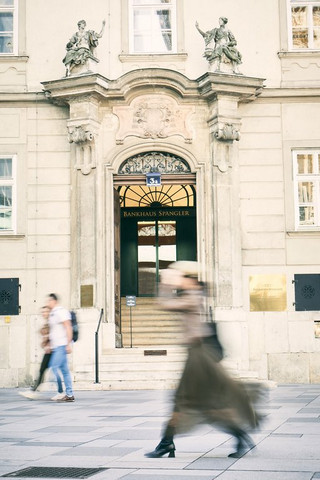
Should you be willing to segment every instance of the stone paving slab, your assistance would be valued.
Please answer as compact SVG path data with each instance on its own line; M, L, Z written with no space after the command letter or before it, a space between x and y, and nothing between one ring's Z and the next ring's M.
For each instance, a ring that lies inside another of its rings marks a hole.
M281 472L281 474L278 472L269 472L253 471L249 472L245 471L239 471L235 472L227 471L229 472L224 472L219 476L219 480L280 480L313 480L314 478L311 473L301 472Z
M252 434L256 447L239 459L228 458L228 454L234 450L234 440L228 435L208 425L200 426L188 435L176 437L176 458L149 459L144 456L145 452L152 450L159 441L162 426L170 412L173 391L76 391L76 402L68 404L51 402L52 391L43 390L39 399L32 401L20 396L17 389L0 389L0 476L31 466L54 467L102 467L107 469L88 478L95 480L162 480L166 479L189 480L301 480L320 480L320 385L280 385L271 391L261 407L265 420L260 430Z

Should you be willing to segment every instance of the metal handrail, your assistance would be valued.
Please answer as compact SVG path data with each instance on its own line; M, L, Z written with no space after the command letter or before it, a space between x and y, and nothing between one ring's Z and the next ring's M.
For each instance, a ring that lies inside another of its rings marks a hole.
M100 315L96 331L95 332L95 382L93 383L100 383L99 380L99 364L98 351L99 353L98 344L98 335L103 315L103 308L101 308Z

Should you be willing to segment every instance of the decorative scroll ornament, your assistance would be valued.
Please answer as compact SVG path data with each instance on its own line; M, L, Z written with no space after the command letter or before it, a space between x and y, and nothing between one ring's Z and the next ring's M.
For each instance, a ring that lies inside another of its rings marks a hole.
M223 173L227 172L231 167L232 169L234 151L233 146L234 140L239 141L240 137L239 131L233 124L229 123L221 123L219 122L213 127L212 131L212 135L215 141L212 142L212 156L213 164Z
M239 141L240 137L240 135L239 131L235 128L233 124L229 124L227 123L221 126L218 126L214 134L214 135L217 140L224 141L232 142L233 140Z
M87 175L96 167L95 154L94 136L92 132L87 129L86 126L80 126L68 126L68 139L70 143L75 145L75 168L81 171L83 175Z
M154 152L150 152L146 154L137 155L128 159L122 163L119 169L119 174L144 174L152 172L158 172L166 174L173 174L190 173L191 171L189 166L182 158L166 153Z
M79 144L88 142L92 142L92 141L94 137L92 133L84 128L84 127L80 125L81 126L69 126L68 129L68 137L69 143L74 143Z

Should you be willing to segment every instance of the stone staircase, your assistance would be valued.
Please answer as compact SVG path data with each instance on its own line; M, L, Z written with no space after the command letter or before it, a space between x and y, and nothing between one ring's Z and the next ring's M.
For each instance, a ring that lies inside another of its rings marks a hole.
M74 372L75 388L80 389L98 389L106 390L169 389L175 388L180 377L186 354L185 349L181 345L181 322L178 315L163 310L158 306L156 298L148 297L136 297L136 307L131 307L131 320L130 316L130 308L126 306L126 298L121 298L121 314L122 348L104 349L99 358L99 383L92 383L95 376L94 365L85 367L80 371Z
M132 317L130 321L130 308L126 306L125 298L121 298L121 320L123 348L103 349L99 357L99 382L95 384L95 368L94 364L84 366L79 370L73 372L75 390L143 390L174 389L179 380L186 356L186 350L181 344L181 322L178 315L163 310L159 307L155 298L145 297L136 297L136 307L131 307ZM252 382L257 379L257 374L253 372L239 372L235 370L226 361L226 367L234 377ZM132 327L132 336L131 334L130 323Z
M103 351L99 357L99 368L98 383L95 383L95 369L94 365L83 366L81 370L73 371L74 390L164 390L176 388L179 381L186 356L186 349L181 346L169 346L140 347L108 349ZM255 383L258 379L257 373L252 371L238 371L226 360L223 361L225 367L233 378L251 383ZM265 384L274 388L272 382L264 381Z
M99 359L99 383L94 383L95 374L93 365L88 368L81 371L74 372L74 383L75 389L106 390L147 390L170 389L175 388L180 377L187 351L182 347L165 346L159 347L144 347L110 349L103 351Z
M156 298L148 297L136 297L136 307L131 307L131 323L130 320L130 307L126 307L126 298L121 298L121 319L122 341L123 347L138 347L178 345L181 343L181 322L177 314L163 310L159 306ZM132 328L132 336L131 333L131 326Z

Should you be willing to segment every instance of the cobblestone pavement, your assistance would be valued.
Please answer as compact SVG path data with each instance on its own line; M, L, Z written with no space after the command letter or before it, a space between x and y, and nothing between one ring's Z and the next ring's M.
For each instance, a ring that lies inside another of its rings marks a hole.
M0 476L7 477L10 473L30 467L38 467L14 476L18 478L54 478L65 478L71 473L72 477L111 480L121 479L132 480L161 480L165 479L192 480L301 480L320 479L320 385L281 385L271 390L263 405L262 410L266 417L261 429L252 435L257 446L239 459L228 458L228 454L234 450L234 440L229 436L210 426L201 426L189 435L176 437L176 458L164 457L157 459L143 457L145 452L153 449L158 442L162 425L170 412L172 391L77 391L75 403L59 403L51 401L52 392L42 392L39 400L32 401L20 396L17 389L0 389L1 412L0 417Z

